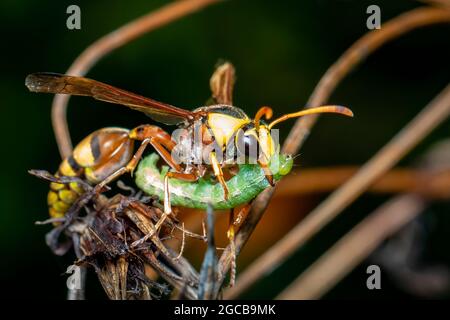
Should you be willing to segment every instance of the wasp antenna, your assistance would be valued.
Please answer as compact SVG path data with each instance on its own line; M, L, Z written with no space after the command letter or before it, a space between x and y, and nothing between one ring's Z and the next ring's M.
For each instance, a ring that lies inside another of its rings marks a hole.
M273 113L272 109L270 107L264 106L259 109L254 118L254 122L255 126L257 132L259 132L259 128L260 120L262 116L265 116L265 119L268 120L272 117Z
M334 105L330 105L328 106L324 106L313 108L306 109L298 112L284 115L278 118L269 124L269 130L274 126L279 123L287 120L293 118L301 117L301 116L314 114L325 113L334 113L341 114L346 116L353 117L353 113L349 108L342 106Z

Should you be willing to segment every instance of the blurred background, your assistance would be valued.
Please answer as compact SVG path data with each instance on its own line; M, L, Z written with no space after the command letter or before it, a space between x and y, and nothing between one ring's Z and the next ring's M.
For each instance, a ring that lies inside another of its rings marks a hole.
M381 7L382 22L423 4L415 1L401 0L370 1L360 0L275 1L237 0L221 3L179 20L142 37L117 50L99 62L89 73L89 77L174 105L190 109L204 104L209 96L209 78L220 58L231 61L236 66L237 78L234 97L235 104L252 116L261 105L273 106L276 116L302 108L323 73L353 42L366 32L366 8L373 3ZM2 257L0 276L2 287L14 298L65 299L65 273L74 256L55 257L43 241L50 226L34 226L34 221L47 219L47 184L27 174L27 170L33 168L55 171L60 161L50 119L51 95L29 93L24 84L25 75L33 72L48 71L64 73L79 53L96 39L137 17L168 3L168 1L23 1L3 0L0 4L0 20L2 36L0 87L3 144L0 193L0 249ZM372 55L354 72L344 80L330 99L330 103L349 106L356 114L353 120L335 116L322 117L296 159L296 175L301 175L303 170L320 167L357 166L363 164L427 104L450 80L450 25L438 25L415 31L387 45ZM367 290L367 265L380 263L374 255L364 261L327 294L324 298L365 298L369 299L434 297L447 299L450 295L446 276L450 267L450 253L447 246L450 239L450 202L437 199L409 228L419 229L419 265L438 266L443 280L441 289L425 296L410 288L406 280L382 267L382 290ZM392 195L369 192L361 197L284 264L246 293L245 298L273 298L301 272L342 236ZM241 270L284 234L327 196L329 192L315 192L299 196L295 194L277 195L238 261ZM134 127L150 120L141 114L124 108L76 96L69 103L68 119L74 144L93 131L106 126ZM450 136L450 124L448 120L430 135L399 164L403 167L413 167L430 146ZM66 9L71 3L81 7L81 30L68 30ZM88 275L87 298L106 299L93 272ZM280 125L282 139L286 137L294 121ZM202 257L191 250L185 254L198 263ZM216 231L225 245L223 227Z

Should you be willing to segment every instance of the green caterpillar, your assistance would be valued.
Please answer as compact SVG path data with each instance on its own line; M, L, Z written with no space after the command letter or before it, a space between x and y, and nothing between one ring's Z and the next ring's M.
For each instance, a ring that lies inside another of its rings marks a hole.
M196 182L188 182L176 179L169 179L170 202L174 206L178 206L201 209L206 209L209 202L214 209L232 209L242 204L247 203L269 186L269 184L265 177L263 169L258 164L243 164L239 166L239 173L226 182L229 190L229 199L225 201L222 187L220 183L207 179L201 178ZM149 195L156 195L163 200L164 194L164 176L170 168L164 165L160 171L156 166L159 156L154 153L142 159L135 173L135 180L138 187ZM278 154L275 154L270 160L270 168L274 176L274 180L277 181L290 172L293 165L292 157Z

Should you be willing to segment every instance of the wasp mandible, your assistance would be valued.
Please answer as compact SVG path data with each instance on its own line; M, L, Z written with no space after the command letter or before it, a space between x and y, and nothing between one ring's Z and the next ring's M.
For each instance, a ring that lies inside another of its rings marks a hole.
M168 179L173 178L194 182L210 171L222 185L224 199L228 198L228 191L224 176L223 169L233 164L241 155L246 159L256 156L250 154L248 150L259 150L256 161L263 169L268 182L273 185L273 177L268 165L268 159L278 151L271 136L271 128L283 121L309 114L324 113L336 113L348 116L354 116L350 109L340 106L322 106L284 115L268 124L262 119L268 120L273 116L272 108L262 107L251 120L241 108L223 104L201 107L191 111L153 100L92 79L53 73L35 73L27 76L25 84L31 92L37 92L89 96L102 101L123 105L143 113L158 122L169 125L177 125L185 130L184 141L172 138L170 134L156 126L148 124L141 125L131 130L119 128L105 128L92 133L78 144L71 155L61 163L57 175L85 177L89 182L97 185L98 190L125 173L132 173L149 143L172 169L165 175L164 212L171 213L168 188ZM53 183L48 198L51 217L61 217L82 192L76 183L65 185ZM208 163L195 158L181 164L172 158L172 150L178 145L183 154L192 154L191 145L185 142L186 138L195 135L196 123L201 133L201 144L206 147L214 143L218 148L203 148L210 151L207 155ZM225 151L229 146L234 154L225 158L217 156L217 150ZM140 146L134 154L134 141L141 141Z

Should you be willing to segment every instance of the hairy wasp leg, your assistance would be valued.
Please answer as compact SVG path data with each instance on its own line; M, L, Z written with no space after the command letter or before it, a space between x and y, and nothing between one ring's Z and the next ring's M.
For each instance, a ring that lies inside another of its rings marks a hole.
M167 172L164 178L164 207L163 214L160 219L155 225L155 232L159 232L158 231L160 227L169 216L172 212L170 198L169 182L169 178L175 177L175 178L187 181L195 181L199 180L197 175L193 173Z
M264 172L266 178L269 184L273 187L275 184L273 178L273 174L270 169L266 162L258 161L259 166L260 165Z
M167 172L164 178L164 203L163 214L160 219L156 224L155 226L157 232L162 224L169 216L172 212L171 206L170 195L169 178L173 178L180 179L186 181L191 181L193 182L198 180L198 176L196 174L192 173L188 174L189 173L171 172Z
M178 255L174 260L179 260L183 254L185 246L185 233L186 235L184 228L184 221L182 224L182 241L180 251Z
M210 155L210 159L209 159L213 169L214 174L217 178L222 187L222 188L224 192L224 199L228 201L229 195L229 191L223 176L223 172L220 166L220 164L216 156L215 152L211 152Z
M196 239L202 240L206 242L207 238L205 233L202 235L195 233L191 231L185 229L184 226L184 222L181 227L176 223L174 223L175 228L179 230L185 234L185 235L190 237Z
M133 173L142 156L144 151L147 146L151 141L151 139L146 139L142 141L142 142L136 153L134 154L132 158L128 163L127 165L119 169L106 178L98 184L96 185L95 190L98 192L104 187L111 182L115 180L119 177L128 172Z
M157 152L162 158L171 168L177 172L181 172L183 170L181 166L174 161L170 153L169 152L171 149L168 150L164 148L163 144L167 144L167 142L156 138L152 138L150 143L151 143L154 148Z
M173 148L173 141L164 141L156 137L151 137L151 136L144 139L136 153L133 156L133 157L126 166L119 169L105 179L96 186L96 190L102 189L106 185L115 180L122 175L129 172L132 175L140 160L146 147L151 144L154 148L160 155L174 170L180 171L183 169L173 161L168 151L164 148L163 144L169 148L169 149Z
M171 172L167 172L166 176L169 178L173 178L189 182L194 182L198 181L199 177L198 175L194 173L189 173L177 172L169 171Z
M170 196L168 180L169 178L169 173L167 173L164 179L164 207L163 214L155 225L153 230L139 240L133 243L132 246L135 246L144 242L158 232L160 228L162 225L172 212L170 201Z
M235 215L234 208L230 210L229 219L229 227L227 231L227 236L230 244L231 256L230 279L229 285L230 287L234 286L235 282L236 272L236 249L234 240L235 236L234 219Z
M241 209L240 209L237 215L235 215L235 208L231 209L229 217L229 227L227 232L227 236L230 244L231 256L230 280L229 287L233 287L235 283L237 264L237 256L235 244L235 234L236 230L234 226L239 225L245 215L247 214L251 207L251 204L248 204Z
M215 243L214 236L214 214L212 205L208 203L207 212L207 223L208 233L207 237L208 241L207 247L200 271L198 293L198 299L215 299L214 295L216 290L216 281L217 259Z
M150 143L157 152L162 158L171 168L177 172L182 172L182 168L179 164L175 162L171 155L171 151L175 148L176 144L168 133L158 127L150 125L143 125L134 129L130 132L130 136L133 138L144 141L145 139L149 139Z
M170 176L168 172L165 176L164 181L164 207L163 214L160 219L155 225L155 228L156 232L157 232L166 219L172 212L170 200L169 179Z

